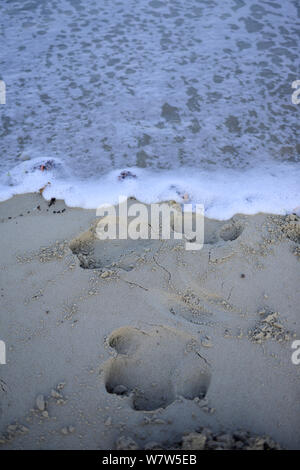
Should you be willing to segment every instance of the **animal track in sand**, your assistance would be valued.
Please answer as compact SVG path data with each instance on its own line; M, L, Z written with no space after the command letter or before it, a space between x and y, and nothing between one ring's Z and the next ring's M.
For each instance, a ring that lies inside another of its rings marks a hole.
M108 360L104 365L104 376L106 389L108 393L126 396L130 396L132 408L136 410L153 410L166 407L179 397L183 397L192 400L197 397L201 399L207 394L211 375L206 359L201 354L201 346L194 337L184 332L164 326L158 326L147 332L131 327L123 327L113 332L108 341L110 346L116 350L117 356Z
M231 219L224 223L224 222L211 219L205 219L204 224L204 244L213 245L217 243L221 240L226 242L236 240L242 233L244 229L243 224L239 220ZM174 218L171 224L171 227L174 232L180 233L184 233L184 230L182 228L182 220L179 211L178 216ZM196 226L196 220L194 216L193 226L197 227ZM192 238L186 233L187 239Z
M138 263L142 259L153 257L153 254L161 248L161 226L160 229L160 234L156 234L160 239L150 239L151 234L150 225L147 224L149 239L112 239L100 240L97 235L97 226L100 219L98 219L88 230L72 240L69 245L72 252L76 255L79 260L81 268L88 269L104 269L119 268L130 272ZM226 223L210 219L205 219L204 228L204 244L212 245L221 242L226 242L236 240L242 233L244 228L241 222L235 219L231 219ZM184 239L194 241L192 233L185 233L182 229L182 213L179 204L173 204L173 211L172 216L169 220L170 224L171 232L181 233ZM118 228L120 222L118 216L115 220ZM132 217L128 217L128 223L131 222ZM174 236L170 233L171 240Z
M70 248L79 260L81 269L96 269L119 268L129 272L136 266L140 259L152 255L147 253L153 250L156 251L160 246L160 240L130 240L120 240L116 239L112 240L98 240L95 234L96 224L90 228L90 229L71 241Z
M150 239L151 224L144 220L137 224L136 230L139 234L141 229L148 231L148 238L144 239L140 238L135 239L131 238L123 239L118 239L119 230L122 225L124 229L124 219L118 215L119 207L115 205L116 216L111 219L106 217L104 219L99 217L89 229L75 238L70 243L70 248L80 261L80 267L87 269L119 268L129 272L143 259L152 258L154 253L161 247L161 239ZM118 238L99 239L99 229L101 234L105 233L108 226L114 226L116 231L113 235ZM133 198L127 199L128 209L137 201ZM135 220L135 216L127 216L127 227Z
M230 222L230 223L223 225L219 233L221 238L225 241L232 241L237 239L242 233L244 228L241 224L234 222Z

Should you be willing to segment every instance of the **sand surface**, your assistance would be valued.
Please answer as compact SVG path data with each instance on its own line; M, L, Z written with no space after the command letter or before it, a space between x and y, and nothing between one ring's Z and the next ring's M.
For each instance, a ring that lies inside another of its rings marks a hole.
M254 436L268 436L284 448L300 449L300 366L292 363L292 342L300 337L299 242L300 238L299 217L261 214L253 216L237 215L225 222L207 220L205 226L205 245L201 251L186 251L184 241L98 241L94 236L95 211L69 208L60 200L50 206L38 193L14 197L0 205L0 286L1 290L0 339L6 343L7 365L0 365L0 443L2 449L105 449L130 446L153 447L183 445L187 448L202 447L205 439L191 433L208 427L213 434L215 447L222 447L227 438L230 443L240 430Z

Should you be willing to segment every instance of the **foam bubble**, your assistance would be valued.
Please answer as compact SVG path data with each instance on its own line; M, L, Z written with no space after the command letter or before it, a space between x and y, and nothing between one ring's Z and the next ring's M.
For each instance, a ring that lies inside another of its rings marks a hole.
M94 209L103 204L117 204L120 197L134 197L142 202L149 203L160 202L166 200L174 200L182 203L187 202L204 204L206 216L222 220L227 219L237 213L252 214L263 212L282 214L292 212L295 207L299 206L300 198L299 185L300 169L293 165L283 164L266 167L253 168L246 171L222 169L214 171L196 171L187 168L176 171L158 171L147 169L134 168L118 170L114 170L100 177L87 180L75 178L59 159L35 159L18 164L12 171L0 177L0 200L5 200L16 194L38 191L44 187L43 196L48 200L53 197L64 200L68 206ZM122 170L136 176L122 179L118 178Z

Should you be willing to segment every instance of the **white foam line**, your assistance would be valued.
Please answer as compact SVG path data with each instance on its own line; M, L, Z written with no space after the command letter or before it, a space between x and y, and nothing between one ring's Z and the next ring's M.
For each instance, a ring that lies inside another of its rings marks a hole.
M265 212L283 214L290 212L300 204L300 169L292 165L282 164L250 169L245 171L219 169L213 172L203 171L194 171L190 168L160 172L147 169L131 168L127 169L137 178L126 178L120 181L118 177L121 170L114 170L103 176L84 181L74 177L59 159L52 159L53 169L41 171L39 167L50 159L36 159L21 163L10 172L0 177L0 200L6 200L16 194L35 192L46 185L43 195L47 200L53 197L65 200L67 206L95 209L102 203L114 204L118 202L120 194L127 197L132 196L143 202L149 203L172 199L184 203L183 197L189 198L189 202L204 204L206 216L222 220L227 219L237 213L252 214L259 212Z

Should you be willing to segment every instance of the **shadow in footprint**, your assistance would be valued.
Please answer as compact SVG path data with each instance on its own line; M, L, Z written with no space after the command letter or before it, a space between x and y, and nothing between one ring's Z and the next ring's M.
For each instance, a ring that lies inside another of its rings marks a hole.
M178 397L182 396L187 399L192 400L197 397L201 399L205 397L210 383L210 372L206 361L199 355L200 345L191 335L171 328L159 326L147 333L131 327L124 327L114 331L109 339L109 345L117 351L117 356L109 360L104 366L105 374L105 384L107 392L122 396L130 396L132 408L136 410L145 410L149 411L167 407Z
M111 217L99 217L89 229L75 238L70 243L70 248L79 260L81 269L90 269L118 268L128 271L133 269L141 258L145 257L147 252L152 251L152 254L159 249L161 245L158 233L156 238L152 238L151 226L147 218L143 218L138 220L138 216L118 217L120 208L115 205L115 216ZM138 202L132 198L128 200L128 211ZM140 204L138 208L145 207L147 214L151 212L146 204ZM124 233L128 237L124 240ZM132 225L132 224L134 224L134 231ZM120 238L120 231L122 235Z
M220 237L225 241L231 241L235 240L242 234L243 230L244 229L242 225L237 223L232 222L224 225L223 226L220 231Z

